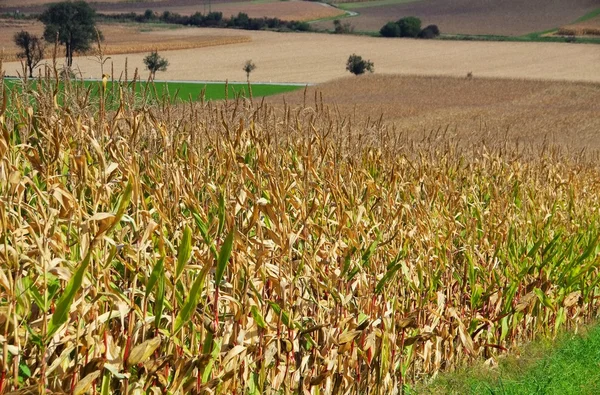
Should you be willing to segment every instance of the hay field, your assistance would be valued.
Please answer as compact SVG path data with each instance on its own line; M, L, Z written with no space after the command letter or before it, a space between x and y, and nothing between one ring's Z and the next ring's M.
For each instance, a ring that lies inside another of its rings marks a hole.
M354 117L361 122L368 116L375 120L382 114L384 122L395 125L396 130L412 141L428 141L445 143L449 140L457 142L464 146L484 142L489 146L501 147L507 143L529 148L548 143L556 144L574 151L587 150L600 150L600 84L477 78L387 76L377 75L366 75L359 78L347 77L309 88L306 93L299 91L267 99L270 104L281 105L283 98L289 106L303 105L306 96L309 105L313 105L316 91L328 106L346 117Z
M558 34L567 35L586 36L584 35L600 36L600 16L581 22L576 23L563 26L558 29Z
M190 49L247 42L252 41L250 37L241 31L237 31L233 34L224 35L215 29L208 33L202 29L190 28L180 28L172 29L157 25L111 24L100 24L99 28L105 37L103 44L106 55L138 53L144 53L154 50L164 51L178 49ZM39 35L43 35L43 24L35 21L0 20L0 40L3 44L4 58L8 61L16 61L19 48L14 45L13 38L14 34L22 30ZM47 56L52 56L50 47L47 52ZM94 53L95 47L90 54Z
M244 31L244 35L251 36L252 42L213 47L164 52L171 64L167 72L161 74L161 79L184 80L246 80L240 66L248 59L252 59L258 67L252 74L252 81L318 83L345 76L345 64L349 54L356 53L374 62L376 74L434 75L465 76L470 70L476 77L491 77L587 81L600 81L597 65L600 60L600 50L598 46L549 43L467 42L428 41L405 39L390 39L309 33L281 33L260 31L254 32ZM129 67L143 69L143 54L112 55L115 72L120 73L127 57ZM240 31L221 29L186 29L163 33L181 37L199 31L209 35L238 35ZM80 69L85 77L97 77L99 72L95 60L81 57L75 60L75 66ZM20 65L8 62L5 67L7 74L14 74Z
M421 1L360 8L358 16L347 20L359 31L378 31L386 22L396 20L406 16L416 16L422 19L424 25L433 24L438 25L442 33L492 35L508 35L513 36L551 29L571 22L591 11L598 8L598 2L590 0L554 1L540 0L496 0L492 1L470 0L424 0ZM321 22L317 26L331 29L331 23Z

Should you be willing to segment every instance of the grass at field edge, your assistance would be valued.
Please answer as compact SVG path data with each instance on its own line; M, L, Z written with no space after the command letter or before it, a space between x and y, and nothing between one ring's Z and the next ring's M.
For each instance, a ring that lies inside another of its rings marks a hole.
M456 372L443 374L427 386L417 387L407 392L411 394L429 393L434 394L572 394L593 394L600 393L600 326L596 325L585 329L578 334L564 334L554 341L540 340L525 346L520 357L510 356L500 359L498 368L476 367L464 368Z
M248 83L231 83L227 84L227 95L226 93L226 83L206 83L166 82L153 82L153 86L148 87L151 96L157 95L159 99L166 95L170 96L171 100L176 99L187 101L191 99L194 101L199 101L203 92L205 100L223 100L227 97L232 98L239 94L246 97L248 89ZM261 97L294 91L303 87L302 85L270 84L256 84L250 83L253 97ZM91 91L92 95L97 95L101 82L97 81L84 80L83 83L86 89L91 87ZM141 93L146 89L148 82L138 82L136 85L136 92ZM13 79L5 79L9 88L14 86L21 80ZM112 84L109 80L107 84L107 91L109 94L112 90ZM119 84L115 82L115 87Z

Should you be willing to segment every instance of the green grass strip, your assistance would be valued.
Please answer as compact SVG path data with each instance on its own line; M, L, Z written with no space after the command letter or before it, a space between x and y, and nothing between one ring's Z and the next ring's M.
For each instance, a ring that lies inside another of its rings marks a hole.
M600 326L594 326L582 335L564 335L554 342L538 342L528 346L520 358L510 357L501 360L497 369L479 368L442 375L427 387L415 389L409 393L482 394L567 394L600 394Z
M392 5L409 3L416 2L422 0L377 0L373 1L358 2L346 3L339 3L334 5L341 9L346 10L350 10L375 7Z
M166 95L173 100L189 101L190 97L193 101L200 101L203 89L205 100L221 100L226 98L226 83L200 83L178 82L154 82L153 86L147 86L147 82L138 82L136 85L136 93L141 95L147 88L150 96L154 98L156 93L159 99ZM260 97L293 91L302 88L302 85L270 84L251 84L252 93L253 97ZM238 94L248 98L248 84L244 83L231 83L227 85L227 96L232 99ZM83 84L83 88L87 89L91 87L91 95L93 99L98 97L101 81L92 81L86 80L74 82L74 84ZM107 84L107 95L118 95L118 82L114 83L114 90L113 85L110 81ZM16 87L21 90L20 81L15 79L5 79L5 83L9 89ZM33 89L37 89L35 80L31 80Z

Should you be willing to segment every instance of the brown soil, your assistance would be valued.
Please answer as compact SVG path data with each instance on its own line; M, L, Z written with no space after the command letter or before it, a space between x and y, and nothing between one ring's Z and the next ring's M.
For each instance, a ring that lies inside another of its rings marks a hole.
M437 24L442 33L459 34L492 35L521 35L533 32L548 30L571 22L600 6L600 2L596 0L480 0L423 0L421 1L401 4L361 8L356 10L361 15L345 20L355 26L357 31L378 31L387 21L394 21L406 16L416 16L423 20L423 25ZM331 22L318 22L317 27L331 29Z
M307 105L314 105L315 91L321 93L325 103L345 115L360 114L360 122L367 118L378 119L383 113L383 120L391 123L410 140L434 142L438 139L445 141L459 141L463 144L476 143L484 141L489 145L501 145L507 142L519 142L523 147L541 144L545 142L554 143L576 150L600 150L600 84L473 78L380 76L372 75L358 78L347 77L309 88L305 95L303 91L297 91L283 96L290 106L301 105L307 97ZM282 97L272 97L267 100L275 105L283 102Z
M274 17L284 20L292 20L305 21L333 17L344 14L342 10L319 3L304 1L276 1L265 3L223 1L219 0L210 2L201 0L176 0L172 1L140 2L109 2L93 3L94 8L100 13L126 13L133 12L142 14L148 8L160 14L164 11L168 11L185 15L190 15L197 12L206 13L213 11L222 12L225 17L236 15L241 11L252 17ZM48 1L37 0L38 5L29 7L0 5L0 12L12 12L19 7L21 12L32 13L41 13L45 7L39 4L51 3Z

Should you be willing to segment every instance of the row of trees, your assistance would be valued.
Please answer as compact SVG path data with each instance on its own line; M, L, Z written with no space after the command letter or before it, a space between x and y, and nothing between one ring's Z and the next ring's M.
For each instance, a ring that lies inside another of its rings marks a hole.
M415 17L406 17L394 22L389 22L380 29L381 36L386 37L399 37L422 38L428 39L437 37L440 33L439 28L435 25L430 25L422 29L421 26L422 23L420 19Z
M159 21L166 23L190 26L205 27L237 28L248 30L279 30L302 31L310 31L310 26L307 22L295 21L285 21L278 18L255 18L249 17L246 13L240 12L235 16L228 18L224 18L222 12L210 12L206 15L199 12L189 16L183 15L169 11L165 11L159 15L149 9L142 14L130 13L101 15L103 19L108 19L124 21L147 22Z

